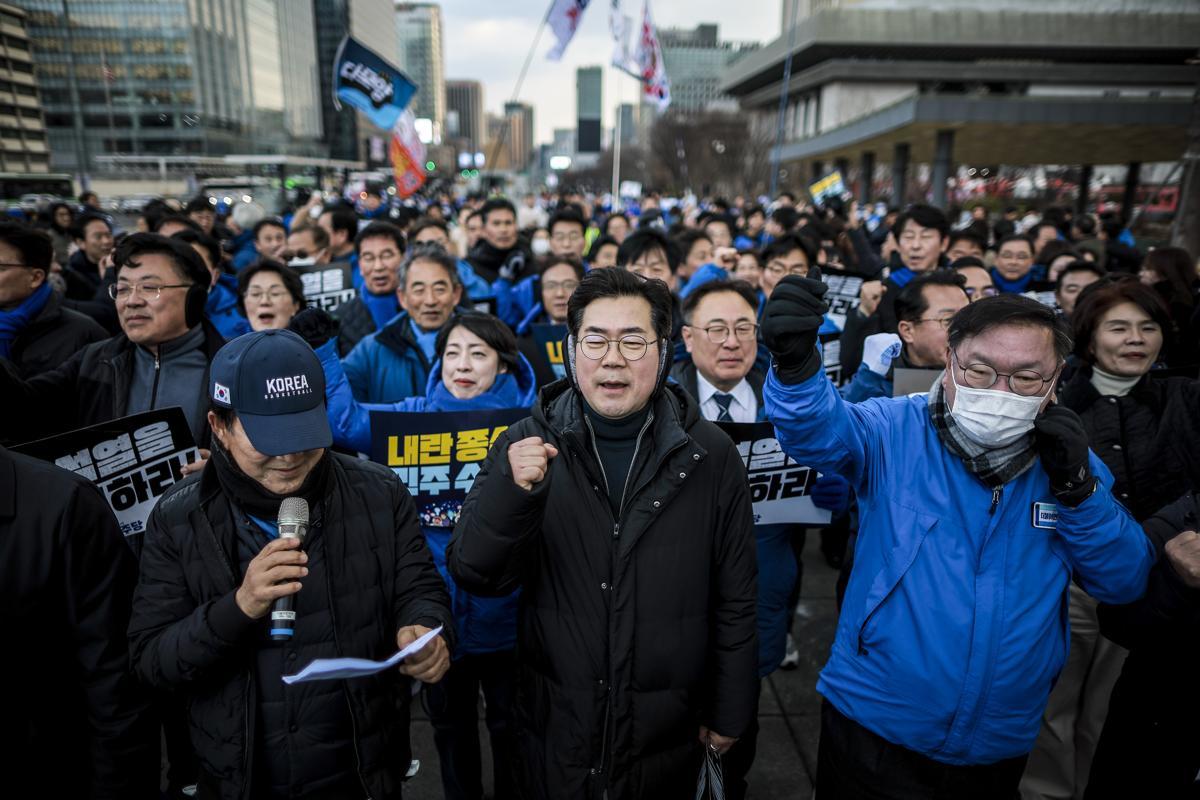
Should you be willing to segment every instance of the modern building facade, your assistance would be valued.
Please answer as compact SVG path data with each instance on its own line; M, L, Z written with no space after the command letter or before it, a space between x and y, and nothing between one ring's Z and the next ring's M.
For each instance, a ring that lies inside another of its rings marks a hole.
M760 45L750 43L742 44L720 41L718 25L712 24L701 24L693 29L665 28L659 31L664 66L671 84L671 111L678 113L691 113L709 110L736 110L736 101L721 91L721 81L730 65Z
M791 60L783 140L776 153L786 171L802 184L838 166L853 175L861 200L870 198L876 168L891 164L891 199L899 205L911 199L910 164L930 164L932 201L945 204L948 181L959 165L1080 165L1089 176L1091 165L1173 161L1183 156L1196 79L1195 59L1200 38L1200 6L1181 0L1099 0L1085 9L1063 0L980 2L969 0L912 3L901 0L864 0L815 11L790 32L730 67L721 85L774 138L785 63Z
M576 138L577 153L600 153L602 144L603 70L600 66L578 68L576 74L577 129Z
M49 152L38 87L35 75L31 45L26 26L26 12L15 6L0 2L0 172L41 173L49 172Z
M336 159L354 160L363 158L374 151L386 152L386 145L390 132L380 130L370 123L364 115L346 108L338 109L333 105L332 84L333 62L341 41L348 34L386 59L394 60L397 49L392 0L311 0L315 19L320 22L316 26L316 44L322 124L324 129L323 155ZM371 147L371 139L382 140L378 147Z
M27 13L37 77L41 83L52 170L84 173L94 171L98 155L221 155L240 152L316 153L322 129L316 98L317 78L311 0L164 0L151 4L133 2L85 3L62 0L18 0Z
M447 81L445 91L446 101L446 132L460 152L476 153L482 151L485 140L484 96L482 83L476 81Z
M434 143L440 142L445 132L446 108L446 87L444 73L445 46L441 8L437 3L419 3L397 2L395 6L395 25L399 51L398 65L418 87L411 106L417 119L429 119Z
M508 138L511 143L511 150L513 157L514 168L520 170L527 169L535 158L534 139L534 108L530 105L518 102L505 102L504 113L509 122Z

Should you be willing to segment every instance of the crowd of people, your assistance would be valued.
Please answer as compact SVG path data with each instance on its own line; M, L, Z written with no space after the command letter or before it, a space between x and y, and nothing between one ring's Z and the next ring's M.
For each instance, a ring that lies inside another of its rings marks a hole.
M0 591L11 642L46 642L46 651L9 656L0 670L18 690L0 748L9 778L37 780L56 796L249 798L397 798L411 773L410 704L421 702L433 727L445 798L693 797L704 752L721 758L727 796L745 798L756 749L762 679L800 661L793 628L810 528L839 576L837 631L816 688L822 696L818 798L1179 798L1200 796L1199 693L1187 689L1200 638L1200 278L1194 253L1136 242L1119 215L974 207L955 220L931 205L863 208L838 198L807 205L794 196L673 203L653 193L617 209L577 190L524 197L438 194L399 206L371 187L350 201L314 193L277 218L248 201L220 213L208 199L151 201L126 231L89 195L0 228ZM179 407L199 454L151 511L144 532L126 536L89 480L7 448L146 412ZM464 502L418 506L395 472L368 459L376 412L439 413L524 409L528 413L493 439ZM805 491L830 523L758 523L744 455L721 424L770 423L784 454L819 473ZM432 640L397 667L369 677L290 684L280 680L318 657L382 658L428 634ZM354 291L332 309L318 304L300 272L314 266L342 267ZM304 540L278 536L283 499L302 498L310 512ZM294 607L295 632L273 637L281 597ZM487 788L478 728L481 697L492 764ZM546 326L553 326L562 361L547 357Z

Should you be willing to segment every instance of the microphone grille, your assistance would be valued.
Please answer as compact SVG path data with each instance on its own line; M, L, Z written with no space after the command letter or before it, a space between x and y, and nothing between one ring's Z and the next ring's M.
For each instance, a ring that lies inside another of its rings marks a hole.
M282 501L278 515L278 523L301 523L307 525L309 518L309 507L307 502L304 498L298 497L288 497Z

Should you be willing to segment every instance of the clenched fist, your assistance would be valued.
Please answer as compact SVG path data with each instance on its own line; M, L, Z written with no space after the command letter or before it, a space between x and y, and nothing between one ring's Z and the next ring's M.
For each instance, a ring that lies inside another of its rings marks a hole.
M1172 567L1186 585L1192 588L1200 589L1200 535L1193 531L1186 531L1179 534L1167 542L1164 548L1165 556Z
M534 436L515 442L509 446L508 455L510 465L515 483L524 490L531 491L534 485L541 482L547 476L550 460L559 454L558 448L545 442L539 437Z

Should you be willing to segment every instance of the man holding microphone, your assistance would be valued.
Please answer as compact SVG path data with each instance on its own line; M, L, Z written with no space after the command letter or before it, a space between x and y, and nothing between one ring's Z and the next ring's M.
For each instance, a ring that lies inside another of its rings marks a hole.
M447 594L419 529L413 500L387 468L330 452L322 369L310 347L291 331L268 330L242 336L222 348L213 361L208 389L214 453L201 473L176 485L159 501L149 520L129 631L133 667L141 679L158 688L175 690L186 698L191 738L200 767L199 798L397 798L410 761L408 711L411 679L436 683L448 668L453 629ZM399 667L367 678L284 684L281 676L296 673L315 658L348 657L381 660L438 625L445 630ZM307 533L304 539L278 536L299 500L308 505ZM291 635L278 635L273 603L290 596L294 618Z

